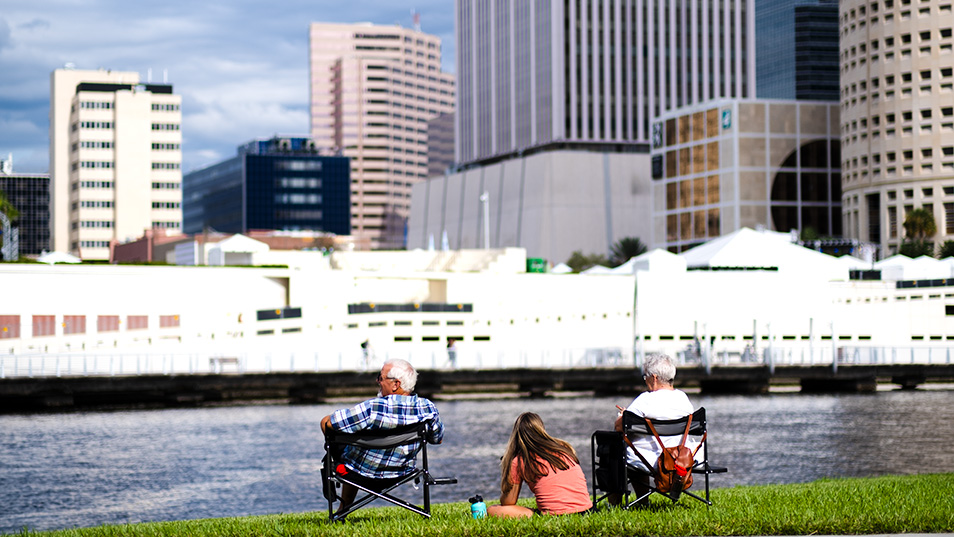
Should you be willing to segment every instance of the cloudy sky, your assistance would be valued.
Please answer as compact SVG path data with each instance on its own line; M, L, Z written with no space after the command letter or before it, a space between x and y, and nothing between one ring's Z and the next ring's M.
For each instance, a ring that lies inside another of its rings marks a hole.
M412 27L412 10L421 14L421 30L442 37L444 70L454 72L453 0L285 0L278 2L239 0L1 0L0 5L0 158L13 154L15 172L48 172L50 72L71 62L78 69L107 69L139 72L144 81L151 69L153 82L162 82L164 74L183 99L183 169L185 173L234 155L237 146L252 139L281 134L308 134L308 23L313 22L365 22Z

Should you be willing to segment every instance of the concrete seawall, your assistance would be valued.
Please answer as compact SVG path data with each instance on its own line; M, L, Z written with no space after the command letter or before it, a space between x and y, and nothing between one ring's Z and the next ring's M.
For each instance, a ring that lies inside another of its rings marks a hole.
M0 412L14 412L95 408L154 408L272 401L296 404L318 403L339 398L371 396L376 392L375 372L327 372L319 373L220 374L204 375L24 378L0 379ZM874 391L879 383L890 383L909 390L927 382L954 382L954 365L912 365L842 366L836 371L822 366L774 368L774 372L763 366L714 368L708 372L702 368L681 367L676 380L677 387L700 389L703 393L731 393L754 394L767 392L772 385L800 386L803 392L855 392ZM589 392L597 395L634 394L644 389L643 381L635 368L619 368L452 370L422 370L416 392L429 397L447 397L470 393L514 393L526 397L543 397L555 392Z

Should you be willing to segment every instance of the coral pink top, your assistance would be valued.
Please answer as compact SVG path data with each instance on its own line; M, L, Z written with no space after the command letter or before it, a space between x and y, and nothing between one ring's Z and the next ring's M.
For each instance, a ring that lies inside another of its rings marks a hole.
M549 473L541 478L535 483L526 482L536 499L537 509L546 514L566 514L582 512L592 507L592 503L587 487L584 474L580 465L570 460L566 460L571 466L566 470L555 470L548 465L545 460L538 460ZM522 481L523 465L520 457L515 457L511 464L511 481L518 484Z

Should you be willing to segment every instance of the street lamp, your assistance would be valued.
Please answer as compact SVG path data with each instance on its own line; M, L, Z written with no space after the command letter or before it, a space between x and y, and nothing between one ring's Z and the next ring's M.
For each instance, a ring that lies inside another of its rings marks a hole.
M479 199L482 203L483 215L483 237L484 249L489 249L489 192L485 191L480 195Z

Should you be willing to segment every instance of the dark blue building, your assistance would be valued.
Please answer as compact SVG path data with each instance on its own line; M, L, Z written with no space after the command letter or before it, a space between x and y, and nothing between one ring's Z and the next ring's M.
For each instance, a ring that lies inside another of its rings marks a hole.
M839 101L839 43L838 0L756 0L756 40L757 44L756 71L756 97L762 99L788 99Z
M350 166L348 157L319 155L312 140L305 138L276 137L271 139L254 141L240 147L236 157L183 176L183 234L199 233L208 228L220 232L246 233L250 230L310 230L349 235L351 227Z
M0 170L0 192L4 193L8 201L16 208L19 213L18 219L12 223L12 227L18 229L19 239L19 256L38 256L50 249L50 179L49 174L26 174L14 173L6 174Z

